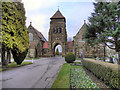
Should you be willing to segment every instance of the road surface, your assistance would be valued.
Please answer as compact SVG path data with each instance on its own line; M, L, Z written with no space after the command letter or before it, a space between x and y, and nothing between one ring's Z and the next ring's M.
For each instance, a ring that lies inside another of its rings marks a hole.
M39 60L35 60L33 63L33 64L21 67L16 68L11 70L5 71L2 72L2 88L49 88L51 87L59 72L62 66L65 62L63 57L52 57L48 58L40 58Z

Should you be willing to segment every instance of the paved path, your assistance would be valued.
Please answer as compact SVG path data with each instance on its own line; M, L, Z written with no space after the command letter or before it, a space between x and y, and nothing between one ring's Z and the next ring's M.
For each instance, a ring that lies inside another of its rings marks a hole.
M51 87L59 72L63 64L64 62L65 64L64 58L60 57L53 57L49 58L42 58L38 60L36 60L35 59L34 64L29 65L21 67L6 71L2 72L2 80L1 79L0 81L2 81L2 89L3 88L49 88Z

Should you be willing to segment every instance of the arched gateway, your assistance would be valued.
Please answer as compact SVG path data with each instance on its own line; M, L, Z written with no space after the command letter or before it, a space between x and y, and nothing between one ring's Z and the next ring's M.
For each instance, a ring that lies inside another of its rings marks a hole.
M50 19L51 21L50 22L49 37L48 48L49 46L49 54L50 56L54 56L55 54L55 48L57 45L61 45L62 47L62 55L64 56L66 52L67 48L67 37L66 26L66 22L65 18L58 9L57 11Z

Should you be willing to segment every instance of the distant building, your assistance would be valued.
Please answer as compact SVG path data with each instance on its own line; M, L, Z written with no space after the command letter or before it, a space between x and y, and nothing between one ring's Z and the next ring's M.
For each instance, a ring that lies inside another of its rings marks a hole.
M73 52L73 46L74 44L72 40L71 42L67 42L67 52Z
M48 57L49 56L48 53L48 42L46 42L48 41L44 42L43 47L43 51L42 52L44 57Z
M84 20L84 24L83 25L78 32L73 38L75 39L73 39L74 45L73 49L74 47L73 51L76 56L76 57L80 57L81 55L81 51L84 55L84 57L103 57L104 53L104 47L100 44L93 47L92 47L87 43L85 41L83 36L85 32L86 28L87 25L85 21Z
M47 41L44 37L41 32L40 32L32 26L31 22L28 28L29 36L30 43L29 48L29 49L27 57L36 58L37 57L41 57L43 54L43 46L46 41L47 43Z
M66 22L66 19L65 18L59 10L57 10L55 14L50 18L50 23L49 36L49 40L47 41L41 33L42 32L40 32L34 28L30 23L30 27L29 25L28 29L30 41L30 46L29 51L27 56L29 57L33 57L50 56L55 56L55 49L57 45L61 45L62 49L62 55L63 57L66 53L71 52L72 52L76 55L75 56L79 58L83 52L84 57L103 57L104 53L104 49L102 45L100 44L93 47L92 47L86 43L83 37L84 33L85 33L87 24L86 24L85 20L83 26L81 27L77 34L73 37L73 41L69 42L67 40Z

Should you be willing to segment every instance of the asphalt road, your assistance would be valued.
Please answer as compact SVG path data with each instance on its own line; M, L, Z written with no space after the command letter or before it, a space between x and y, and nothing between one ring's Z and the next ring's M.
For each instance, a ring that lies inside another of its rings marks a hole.
M52 57L48 58L41 58L38 60L34 60L33 64L17 68L11 70L5 71L2 72L2 80L1 79L0 82L2 81L2 89L3 88L49 88L51 87L59 72L62 66L65 62L63 57Z

